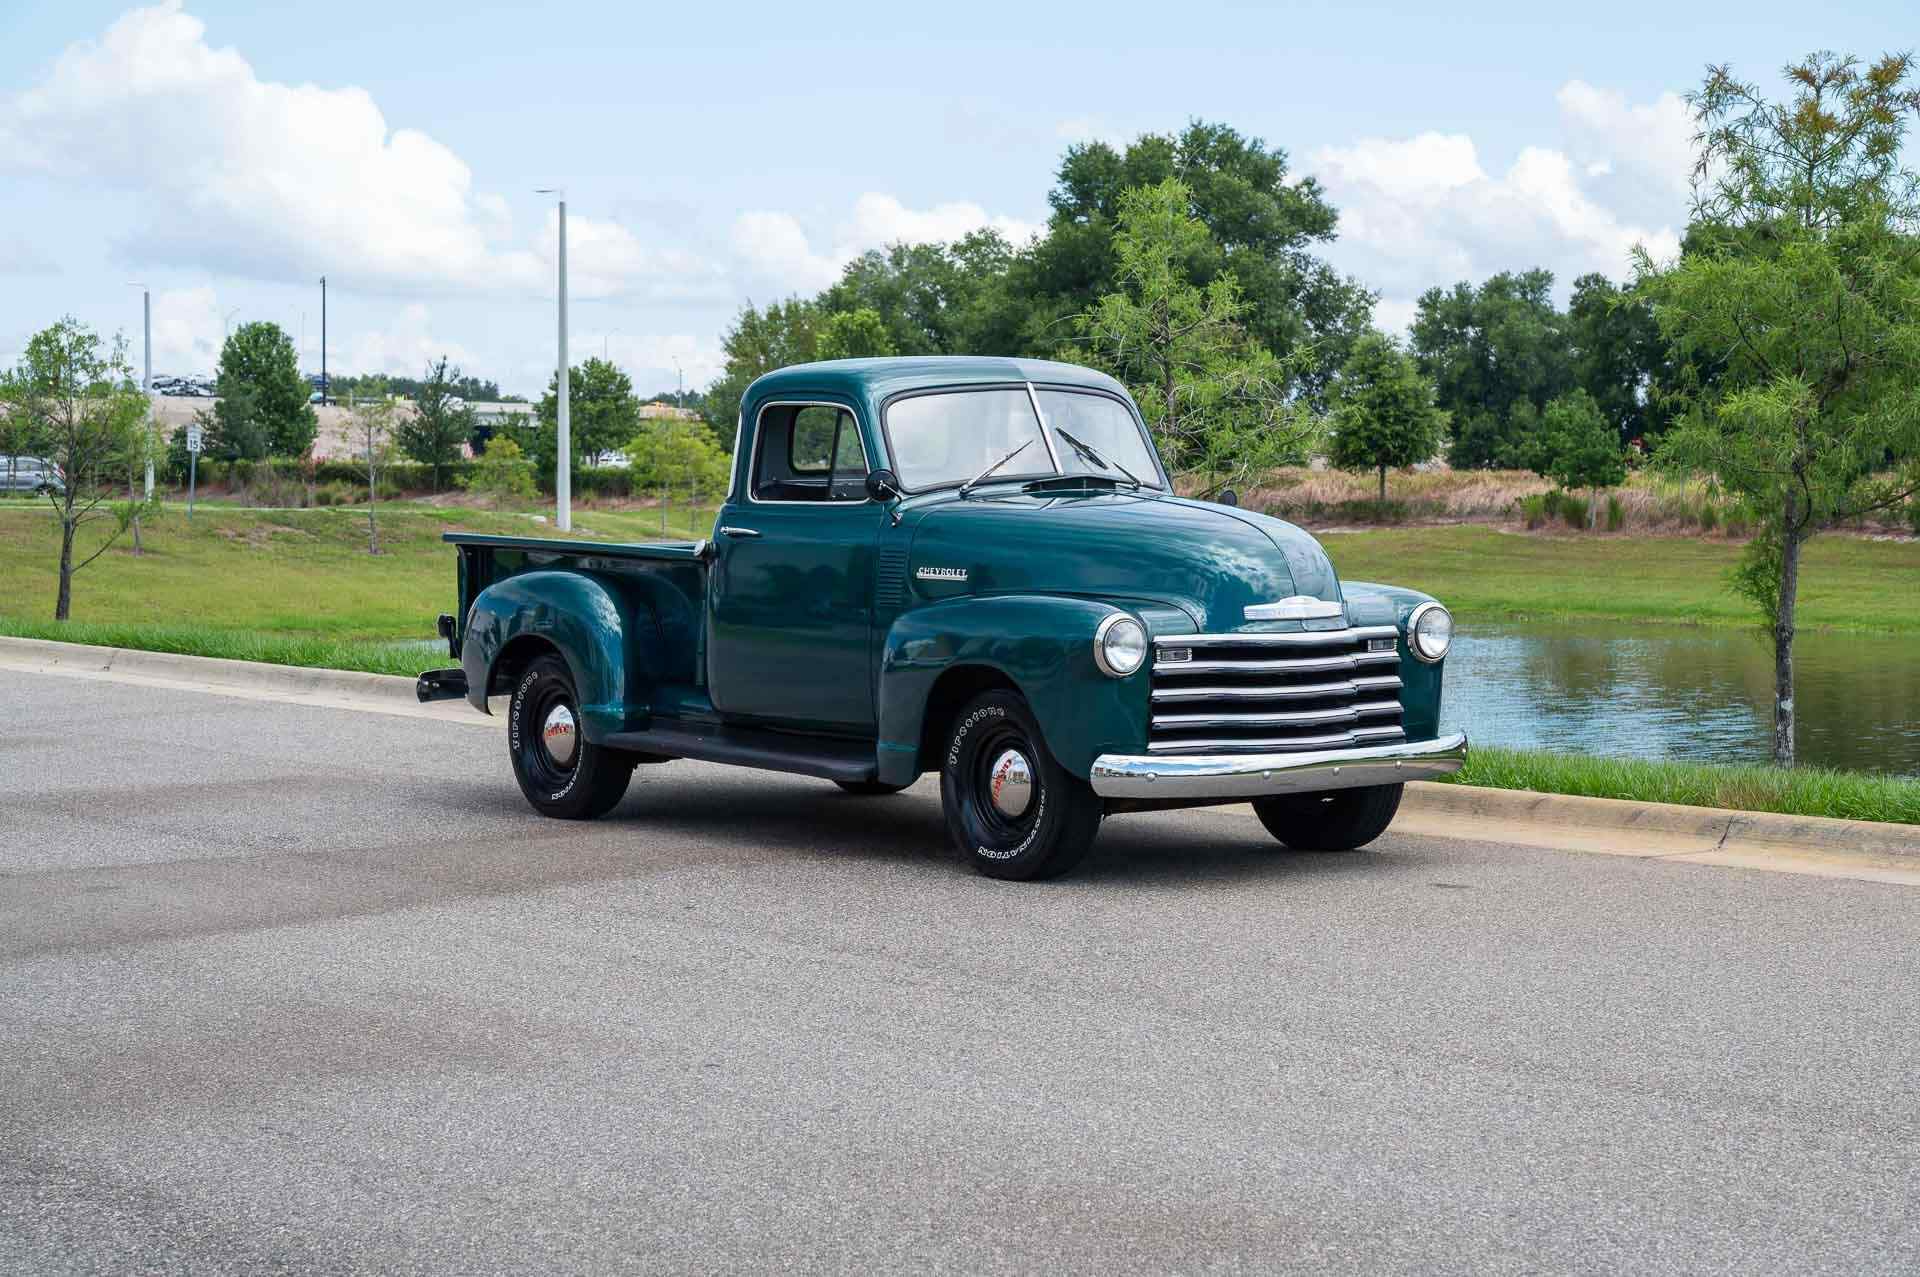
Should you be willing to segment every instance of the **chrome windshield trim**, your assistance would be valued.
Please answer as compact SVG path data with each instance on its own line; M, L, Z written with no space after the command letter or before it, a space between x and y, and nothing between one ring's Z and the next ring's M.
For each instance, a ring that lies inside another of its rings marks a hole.
M1155 645L1165 647L1180 647L1238 645L1272 645L1276 646L1325 645L1375 638L1398 638L1400 631L1396 625L1352 627L1335 630L1273 633L1253 632L1174 634L1154 637Z
M1264 797L1275 794L1321 792L1343 788L1402 783L1459 771L1469 754L1466 733L1455 732L1432 740L1383 744L1346 749L1257 754L1226 752L1190 755L1102 755L1094 761L1090 774L1091 787L1103 797L1166 800Z
M1065 475L1052 437L1052 433L1045 416L1039 405L1034 386L1031 381L1025 381L1024 387L1036 420L1039 424L1043 441L1046 447L1056 475Z

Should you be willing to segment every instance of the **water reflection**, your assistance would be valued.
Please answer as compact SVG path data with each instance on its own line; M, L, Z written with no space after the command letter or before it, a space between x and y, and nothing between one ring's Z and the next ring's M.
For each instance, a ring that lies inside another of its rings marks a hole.
M1751 632L1584 622L1576 625L1462 625L1447 665L1443 719L1466 728L1476 742L1584 753L1731 762L1767 761L1771 734L1771 645ZM1805 763L1920 777L1920 645L1909 637L1803 633L1796 645L1799 755Z

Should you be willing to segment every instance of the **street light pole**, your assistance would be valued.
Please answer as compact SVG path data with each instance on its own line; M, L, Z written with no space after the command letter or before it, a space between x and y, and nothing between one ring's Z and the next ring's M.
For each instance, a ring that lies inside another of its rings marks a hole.
M566 227L566 204L564 188L539 188L537 193L558 195L557 281L558 349L556 383L557 417L556 502L556 527L563 532L571 529L569 380Z
M330 398L330 384L327 372L327 281L324 275L319 278L322 296L321 382L320 386L322 406L328 405Z
M223 317L223 345L225 339L231 335L231 319L243 308L236 306L227 312Z
M146 401L146 428L145 467L143 497L151 501L154 488L153 442L152 438L155 416L152 391L151 356L151 314L150 291L145 283L131 282L127 286L141 288L143 293L143 391Z

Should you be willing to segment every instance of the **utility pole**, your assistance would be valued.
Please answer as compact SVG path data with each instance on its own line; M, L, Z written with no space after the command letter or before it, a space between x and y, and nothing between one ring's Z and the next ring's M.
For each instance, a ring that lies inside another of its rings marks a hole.
M327 372L327 280L324 275L319 278L322 296L321 382L320 386L322 407L330 403L330 384Z
M155 416L152 391L151 356L151 316L150 291L143 286L143 387L147 404L147 446L145 450L144 499L151 501L154 489L153 430Z
M556 384L557 416L556 527L563 532L571 529L569 380L566 231L567 227L565 192L563 188L538 188L537 193L558 195L557 277L558 345Z

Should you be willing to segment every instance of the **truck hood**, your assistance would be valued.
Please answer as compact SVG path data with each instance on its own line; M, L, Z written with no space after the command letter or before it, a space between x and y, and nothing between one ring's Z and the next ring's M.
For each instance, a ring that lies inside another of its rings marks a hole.
M1147 492L1105 491L1090 493L1021 493L948 500L920 515L909 556L909 579L919 596L931 599L969 593L1058 593L1180 608L1203 631L1245 628L1245 606L1300 595L1337 602L1341 597L1339 582L1323 549L1307 532L1281 520L1243 510Z

